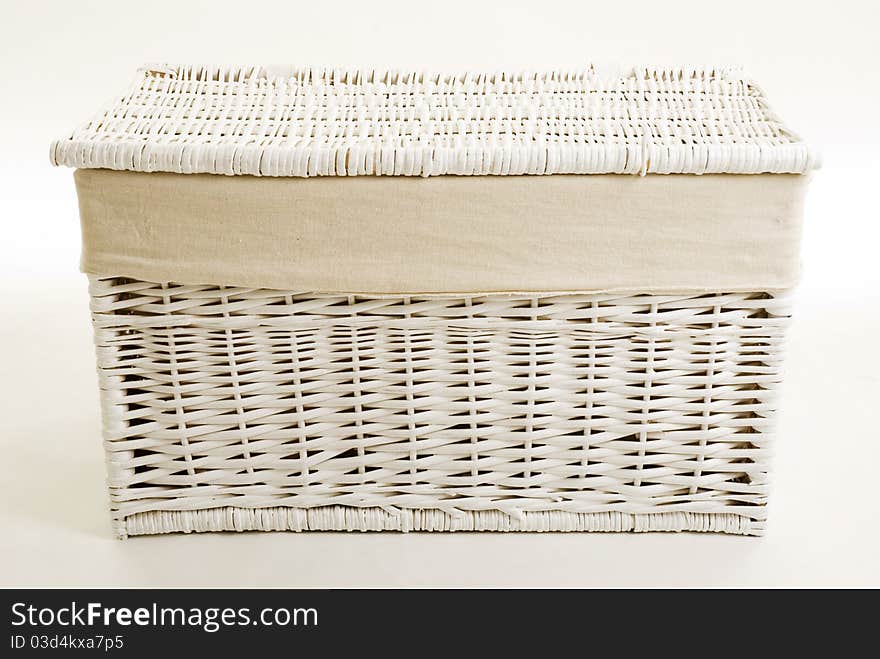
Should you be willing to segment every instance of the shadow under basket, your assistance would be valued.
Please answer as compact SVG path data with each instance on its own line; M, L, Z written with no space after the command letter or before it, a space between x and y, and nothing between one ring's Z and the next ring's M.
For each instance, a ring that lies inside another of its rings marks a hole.
M277 290L150 282L93 275L90 280L114 530L120 536L174 532L247 530L470 531L710 531L760 536L766 517L768 465L789 303L788 293L712 293L669 295L562 294L377 296L307 294Z

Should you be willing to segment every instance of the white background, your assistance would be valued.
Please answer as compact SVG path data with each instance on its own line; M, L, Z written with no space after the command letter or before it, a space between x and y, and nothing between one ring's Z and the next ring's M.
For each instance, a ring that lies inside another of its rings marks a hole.
M4 2L0 30L0 322L0 585L278 585L282 586L407 585L880 585L880 274L878 247L880 53L874 2L847 0L831 2L545 2L264 2L252 1L77 2ZM706 535L241 534L112 539L107 517L96 383L84 276L78 272L79 230L71 171L48 166L48 146L126 85L140 64L161 61L194 63L315 64L438 69L531 69L626 64L741 64L762 85L779 114L823 153L823 169L815 175L807 207L803 276L790 343L768 535L761 539Z

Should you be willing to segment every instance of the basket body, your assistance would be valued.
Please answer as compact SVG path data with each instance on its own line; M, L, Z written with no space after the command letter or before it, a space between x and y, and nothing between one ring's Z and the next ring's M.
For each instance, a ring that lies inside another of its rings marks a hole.
M52 163L74 168L82 233L81 269L90 277L113 521L118 535L237 530L713 531L760 535L766 519L769 457L790 291L798 281L804 193L819 156L774 113L759 86L732 67L584 67L577 70L420 72L409 69L161 64L139 68L128 87L87 121L50 145Z
M534 294L379 296L307 294L291 291L145 282L133 279L90 276L113 521L119 537L150 533L237 530L715 531L760 535L766 516L769 454L789 306L787 293L702 293L690 295Z

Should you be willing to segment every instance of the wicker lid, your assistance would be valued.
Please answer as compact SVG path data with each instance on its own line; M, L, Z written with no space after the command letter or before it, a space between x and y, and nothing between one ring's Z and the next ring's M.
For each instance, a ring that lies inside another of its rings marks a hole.
M51 146L53 164L82 168L262 176L447 175L714 173L803 173L818 166L815 154L772 113L760 89L733 69L689 68L639 68L624 76L602 77L592 67L579 72L430 74L413 72L307 68L285 70L257 67L158 66L141 69L131 87L91 120Z

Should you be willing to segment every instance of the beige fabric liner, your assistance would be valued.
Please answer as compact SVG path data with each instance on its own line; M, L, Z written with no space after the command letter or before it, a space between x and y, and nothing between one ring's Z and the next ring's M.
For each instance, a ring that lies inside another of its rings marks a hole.
M548 176L259 178L80 169L75 174L80 206L83 239L82 270L98 275L127 276L143 280L271 288L313 292L408 293L629 291L651 293L777 290L797 283L803 199L808 177L801 175L556 175Z

